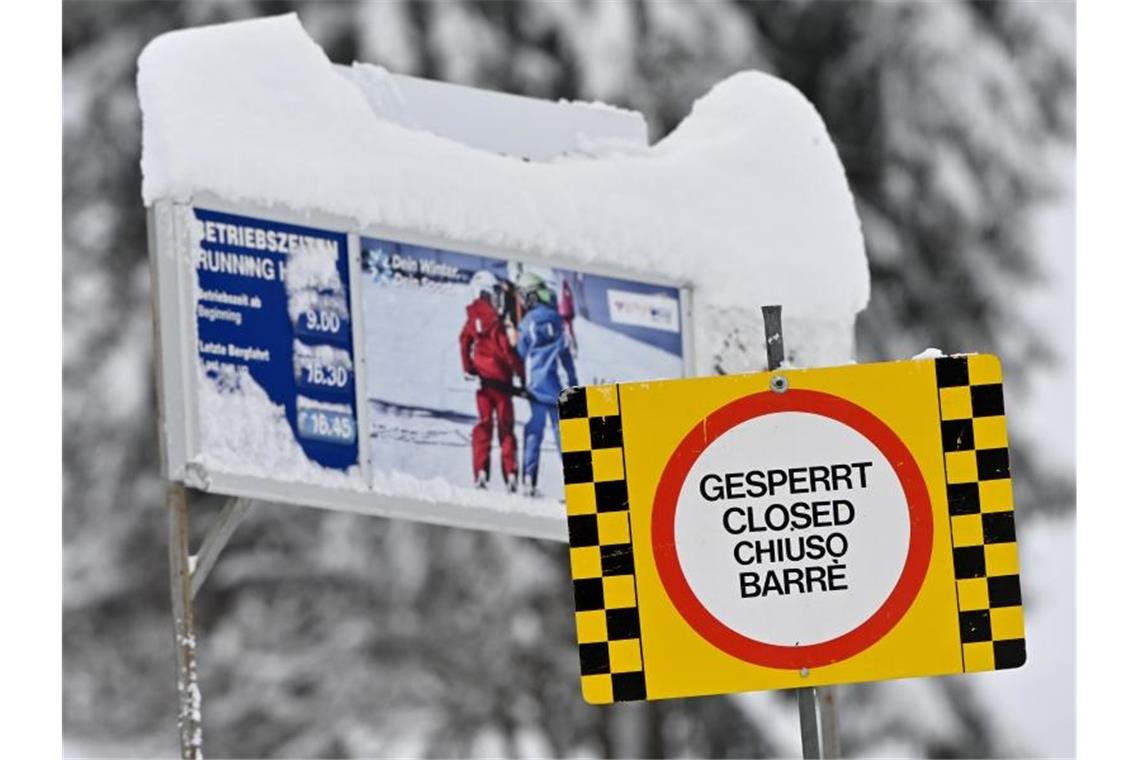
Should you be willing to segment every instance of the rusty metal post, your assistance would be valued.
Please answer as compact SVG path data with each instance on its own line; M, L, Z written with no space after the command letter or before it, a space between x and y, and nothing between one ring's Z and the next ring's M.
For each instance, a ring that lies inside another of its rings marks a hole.
M820 738L821 736L821 758L834 759L840 757L838 715L837 704L838 686L823 686L814 688L818 705Z
M196 760L202 756L201 697L197 678L196 653L191 586L192 578L189 549L189 516L186 487L179 483L169 482L167 493L167 501L169 532L169 565L177 667L178 723L181 757L185 760Z

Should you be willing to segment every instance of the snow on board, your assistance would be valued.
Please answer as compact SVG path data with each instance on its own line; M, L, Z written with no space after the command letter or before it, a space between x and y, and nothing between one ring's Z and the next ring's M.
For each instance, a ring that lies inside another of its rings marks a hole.
M475 264L457 266L455 280L412 289L390 287L369 257L387 245L418 251L413 261L480 259L508 289L523 272L537 273L559 300L564 284L593 308L562 329L579 340L582 382L625 381L757 368L763 355L741 348L760 329L758 303L782 302L791 360L804 366L851 360L854 316L867 303L868 277L861 233L842 167L819 116L799 93L782 81L756 72L738 74L713 88L674 132L650 147L638 142L640 116L587 104L557 104L569 124L586 112L611 118L572 127L574 139L555 159L528 161L423 131L414 111L413 81L370 66L335 67L291 15L169 33L151 42L139 60L139 92L144 116L143 197L151 212L162 340L168 474L212 491L565 539L556 462L540 467L538 499L471 487L470 439L477 415L476 387L463 380L457 343ZM202 339L234 333L233 312L246 313L232 279L222 288L201 268L219 254L276 257L282 333L269 354L281 387L257 378L258 341L268 340L265 329L245 331L248 341ZM208 245L204 224L210 212L242 216L252 236ZM285 237L280 252L258 245L294 228L309 230L311 239L338 240L332 259ZM529 403L512 399L521 451ZM672 330L680 348L663 349L652 336ZM540 459L557 455L549 434L538 448ZM416 452L407 441L451 443ZM668 320L666 331L644 321Z

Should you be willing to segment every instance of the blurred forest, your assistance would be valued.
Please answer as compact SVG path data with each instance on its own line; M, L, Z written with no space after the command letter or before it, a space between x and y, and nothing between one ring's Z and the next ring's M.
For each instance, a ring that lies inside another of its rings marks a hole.
M837 143L860 207L872 272L872 302L857 326L860 360L908 357L926 347L1000 353L1015 390L1052 358L1043 330L1019 310L1020 299L1041 277L1027 221L1057 190L1056 164L1069 159L1075 130L1073 6L1049 3L619 2L245 2L66 2L63 15L64 473L64 724L67 752L149 756L175 752L175 697L164 517L153 408L150 301L140 169L140 116L135 90L136 59L145 43L166 30L294 10L334 62L368 61L401 72L547 98L602 100L643 111L655 140L670 131L710 86L735 71L754 67L787 78L815 104ZM567 555L562 545L343 514L261 505L243 523L197 601L206 752L226 756L518 755L775 756L798 753L793 694L782 693L592 708L580 700ZM1021 753L1015 741L997 730L968 679L942 678L841 688L842 740L847 754L969 757ZM1073 472L1043 464L1037 442L1015 440L1019 523L1074 508ZM204 496L193 504L201 532L221 503Z

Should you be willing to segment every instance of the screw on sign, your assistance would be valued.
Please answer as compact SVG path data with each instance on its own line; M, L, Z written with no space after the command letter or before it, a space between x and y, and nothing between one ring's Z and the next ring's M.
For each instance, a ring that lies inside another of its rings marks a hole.
M909 361L577 388L564 392L560 407L571 559L584 698L593 704L1016 668L1026 660L1000 362L988 354Z

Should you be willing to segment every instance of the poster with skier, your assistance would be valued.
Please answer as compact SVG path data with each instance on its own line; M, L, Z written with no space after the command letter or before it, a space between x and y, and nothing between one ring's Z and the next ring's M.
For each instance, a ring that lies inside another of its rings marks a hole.
M681 293L678 288L556 267L364 236L361 240L361 278L372 466L377 475L405 473L425 481L440 479L453 486L560 499L562 487L557 412L557 394L570 385L682 377L684 373Z

